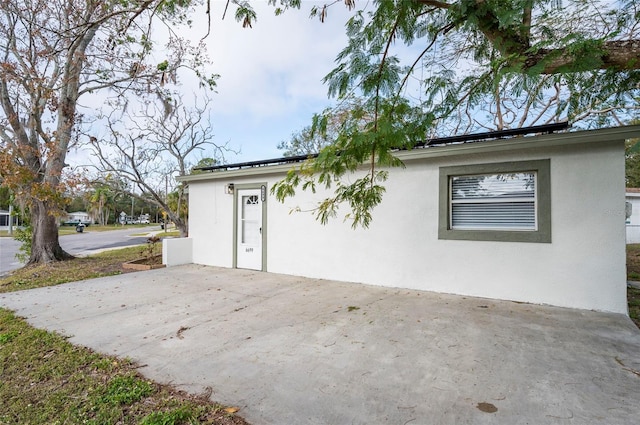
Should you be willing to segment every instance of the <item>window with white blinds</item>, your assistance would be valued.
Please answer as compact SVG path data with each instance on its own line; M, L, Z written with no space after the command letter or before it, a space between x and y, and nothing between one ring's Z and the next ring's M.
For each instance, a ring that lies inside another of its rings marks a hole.
M438 235L439 239L514 242L551 243L551 159L533 159L520 161L458 165L439 167L439 210Z
M512 173L454 176L450 176L450 229L518 230L523 231L537 231L536 196L536 171Z

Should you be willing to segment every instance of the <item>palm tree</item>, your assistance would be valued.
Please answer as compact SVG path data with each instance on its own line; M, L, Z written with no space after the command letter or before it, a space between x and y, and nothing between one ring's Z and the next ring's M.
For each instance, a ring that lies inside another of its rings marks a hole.
M107 225L111 211L109 206L114 202L114 193L108 186L97 186L91 194L89 199L90 203L90 213L93 217L97 217L98 223L101 225Z

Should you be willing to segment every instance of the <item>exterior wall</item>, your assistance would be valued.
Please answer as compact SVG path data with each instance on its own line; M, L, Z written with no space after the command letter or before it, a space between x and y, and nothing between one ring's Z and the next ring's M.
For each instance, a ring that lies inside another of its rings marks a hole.
M69 213L66 220L73 221L89 222L91 219L90 215L86 212L72 212L74 213Z
M311 277L569 307L626 313L624 166L624 147L621 141L587 145L577 144L490 150L472 148L448 155L405 158L406 169L392 169L382 204L375 209L370 229L352 229L340 216L322 227L309 213L290 211L311 209L323 198L322 193L312 194L298 190L295 198L280 203L269 193L267 200L267 271ZM497 242L438 239L439 185L439 168L445 166L540 159L550 159L552 243ZM275 174L273 169L246 173L220 172L211 180L190 180L190 234L193 239L193 259L195 263L226 267L233 267L233 196L224 193L225 184L266 182L269 190L284 175L285 167Z
M9 221L10 215L9 211L4 210L0 210L0 230L9 231ZM14 214L11 218L12 227L14 229L20 226L22 221L19 215Z
M634 193L626 192L626 202L629 202L631 205L631 213L630 217L626 221L626 244L635 244L640 243L640 193Z
M168 267L193 263L192 242L192 238L166 238L162 240L163 246L162 263Z
M9 225L9 212L4 210L0 210L0 230L3 230L8 229Z

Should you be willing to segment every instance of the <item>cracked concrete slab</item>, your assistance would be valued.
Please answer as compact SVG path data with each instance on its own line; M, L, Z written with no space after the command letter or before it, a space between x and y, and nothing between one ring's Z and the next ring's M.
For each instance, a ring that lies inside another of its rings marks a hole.
M0 295L0 306L14 310L35 326L70 336L70 341L107 354L131 358L143 366L139 370L148 378L199 394L211 389L211 399L240 408L240 414L253 424L547 424L582 423L611 425L637 423L640 407L640 332L630 320L622 315L321 280L250 271L186 265Z

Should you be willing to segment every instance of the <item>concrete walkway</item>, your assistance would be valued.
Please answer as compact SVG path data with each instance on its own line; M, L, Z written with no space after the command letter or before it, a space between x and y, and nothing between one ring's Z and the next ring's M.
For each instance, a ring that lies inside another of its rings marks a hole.
M253 424L399 424L625 424L640 423L640 331L625 316L592 312L292 277L266 273L188 265L0 295L0 306L12 309L36 326L71 336L70 341L109 354L128 357L144 365L139 370L149 378L199 394L212 389L212 399L240 408L240 414Z

